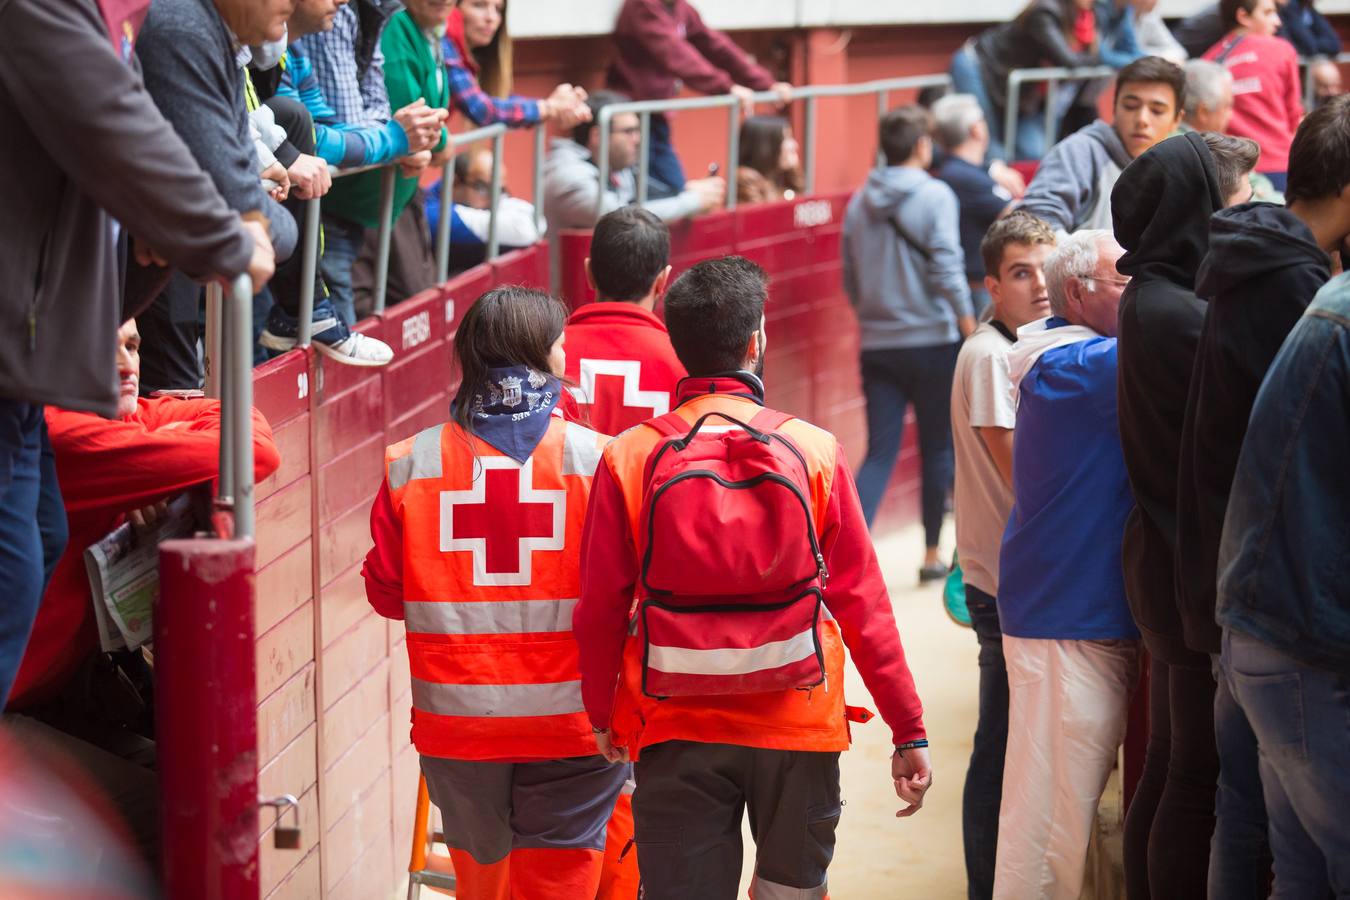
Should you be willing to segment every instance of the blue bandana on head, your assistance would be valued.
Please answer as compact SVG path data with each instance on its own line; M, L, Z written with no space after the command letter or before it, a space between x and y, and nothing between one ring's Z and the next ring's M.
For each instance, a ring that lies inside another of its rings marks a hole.
M562 382L555 376L524 366L489 368L486 384L470 398L470 419L474 434L499 451L520 463L524 464L547 432L553 411L561 400Z

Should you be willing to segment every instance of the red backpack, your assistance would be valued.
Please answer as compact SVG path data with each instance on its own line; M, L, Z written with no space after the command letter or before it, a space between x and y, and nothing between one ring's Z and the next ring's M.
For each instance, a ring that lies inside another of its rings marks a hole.
M827 571L814 525L809 475L803 453L778 430L792 416L763 409L748 424L721 413L706 414L690 426L675 412L647 422L665 437L646 462L638 548L641 560L636 628L643 647L643 694L655 698L756 693L817 686L825 680L820 624ZM724 419L726 424L708 425L709 419Z

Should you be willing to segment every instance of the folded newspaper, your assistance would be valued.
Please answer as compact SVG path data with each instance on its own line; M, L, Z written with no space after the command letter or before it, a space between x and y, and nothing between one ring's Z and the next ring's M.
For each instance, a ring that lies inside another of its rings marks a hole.
M166 513L143 535L126 522L85 550L84 556L102 648L105 652L139 647L150 640L152 633L152 609L159 592L158 545L165 540L191 536L195 529L195 517L191 497L184 493L170 502Z

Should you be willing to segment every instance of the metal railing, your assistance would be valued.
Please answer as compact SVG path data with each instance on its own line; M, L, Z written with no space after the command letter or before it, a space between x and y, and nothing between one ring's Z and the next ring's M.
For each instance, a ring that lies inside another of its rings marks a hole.
M378 239L374 285L374 314L385 312L388 281L388 270L393 223L393 200L398 166L396 162L384 165L358 167L341 170L331 169L332 177L337 179L375 170L382 170ZM308 346L312 339L312 324L321 227L320 198L306 200L301 247L302 261L297 342L298 346ZM508 129L505 124L499 123L449 136L455 150L489 140L493 146L493 162L486 255L489 261L499 256L498 208L502 194L504 139ZM434 243L437 283L443 283L449 276L449 241L453 206L454 156L443 166L440 193L441 211ZM540 126L531 126L534 136L534 160L533 169L535 220L537 226L543 222L543 176L545 133Z
M636 172L636 202L643 205L648 201L650 124L652 113L722 108L727 110L728 126L726 177L727 184L726 209L736 208L735 185L739 159L741 100L733 95L714 96L617 103L606 105L597 114L596 125L600 130L597 164L599 172L596 203L597 219L603 212L606 189L611 173L609 139L613 118L618 115L631 113L639 115L642 143ZM875 95L878 117L887 112L891 92L950 85L950 77L945 73L850 84L798 87L793 89L791 101L804 103L802 146L802 166L804 174L804 194L814 193L816 178L817 103L820 99ZM782 100L775 92L758 92L752 96L756 104L779 104Z
M206 394L221 400L220 474L215 508L233 514L233 538L253 538L255 534L254 485L254 453L252 427L253 385L253 290L251 278L246 274L235 279L227 294L219 283L212 283L206 288L207 308L205 345Z
M1044 102L1044 125L1047 150L1054 145L1060 119L1057 100L1058 84L1065 82L1081 82L1114 77L1116 70L1107 66L1087 67L1050 67L1011 70L1008 74L1004 125L1004 151L1006 159L1011 160L1016 157L1016 141L1020 112L1020 94L1023 85L1044 82L1048 88Z

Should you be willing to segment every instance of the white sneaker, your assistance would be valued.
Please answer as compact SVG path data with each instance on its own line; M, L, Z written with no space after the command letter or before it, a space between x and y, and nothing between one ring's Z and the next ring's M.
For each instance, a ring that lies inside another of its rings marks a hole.
M387 365L395 357L391 347L382 341L353 331L345 340L335 344L313 343L314 349L340 364L364 367L377 367Z

